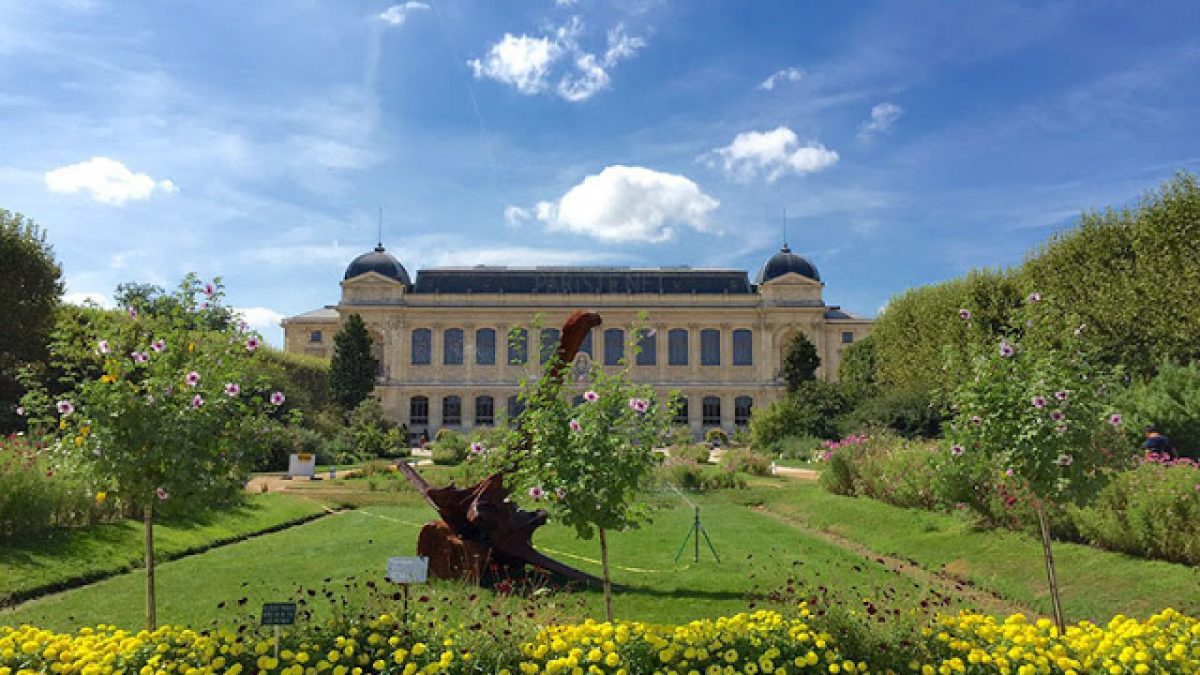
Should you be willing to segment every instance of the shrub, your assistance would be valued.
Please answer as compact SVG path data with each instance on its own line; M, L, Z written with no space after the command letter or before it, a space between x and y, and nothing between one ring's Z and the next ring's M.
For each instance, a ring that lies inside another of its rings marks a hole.
M730 444L735 446L744 447L750 445L750 435L748 427L744 426L736 426L734 432L730 440Z
M731 448L724 452L721 459L721 466L728 470L746 473L759 476L764 476L770 474L772 462L769 457L748 448Z
M710 428L705 433L705 442L711 445L721 446L722 447L728 445L729 439L725 431L719 428Z
M747 484L744 475L728 468L705 465L686 459L670 459L657 470L661 479L684 490L702 491L745 488Z
M834 494L846 496L855 496L854 464L845 453L834 453L827 456L827 467L820 472L819 483L823 489Z
M689 444L694 441L694 437L690 428L685 425L675 425L664 440L666 445L675 446L679 446Z
M1181 456L1200 459L1200 400L1200 362L1193 362L1185 366L1167 362L1159 365L1157 374L1151 379L1134 384L1122 397L1121 407L1125 412L1130 423L1127 428L1133 433L1138 433L1147 425L1153 425L1170 438Z
M688 445L678 446L671 451L671 457L687 460L699 464L704 464L709 461L711 452L708 446L701 444L686 444Z
M1200 566L1200 470L1187 465L1167 466L1147 461L1132 471L1122 472L1101 491L1094 502L1085 508L1074 510L1073 517L1083 537L1095 545L1132 554Z
M462 463L468 456L470 445L462 435L449 429L441 429L437 434L436 439L432 446L431 453L431 460L438 465L456 465Z
M838 386L820 381L803 382L796 391L788 394L757 412L751 418L750 430L752 443L757 448L768 448L784 437L806 435L830 439L838 437L834 419L848 409L847 400Z
M0 437L0 537L40 531L58 527L80 526L117 518L121 515L116 499L108 499L106 494L92 489L83 473L69 463L55 460L55 455L61 455L43 444L30 442L22 436Z
M844 435L881 430L886 430L908 438L924 437L931 438L941 435L941 409L927 392L911 389L888 388L862 400L853 409L838 418L837 426Z
M794 459L808 461L812 461L822 449L823 439L807 435L800 435L796 436L786 436L763 448L756 448L761 452L783 459Z

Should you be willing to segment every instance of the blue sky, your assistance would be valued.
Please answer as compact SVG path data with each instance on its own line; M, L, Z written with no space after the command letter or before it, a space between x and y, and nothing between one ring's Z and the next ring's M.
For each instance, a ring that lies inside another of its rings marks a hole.
M1011 265L1086 209L1129 203L1180 169L1200 169L1200 3L762 2L703 0L358 1L338 0L172 3L119 0L0 0L0 206L30 216L46 227L64 270L70 298L109 296L117 283L133 280L171 286L188 271L225 278L229 299L278 345L277 318L336 301L345 264L375 244L377 209L384 208L384 242L412 274L422 267L464 264L589 264L721 266L755 270L779 247L782 211L789 213L789 244L818 264L830 303L870 316L904 288L954 277L973 267Z

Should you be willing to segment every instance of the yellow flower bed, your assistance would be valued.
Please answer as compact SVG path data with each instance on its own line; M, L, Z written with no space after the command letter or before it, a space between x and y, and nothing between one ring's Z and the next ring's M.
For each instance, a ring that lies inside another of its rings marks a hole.
M888 666L862 662L840 651L831 636L812 625L814 618L802 607L795 617L765 610L674 626L631 622L603 623L591 621L545 628L514 649L483 653L491 639L470 641L467 629L444 630L438 639L405 638L394 618L386 615L365 624L348 627L339 636L288 635L277 659L271 639L222 631L206 635L188 629L167 627L154 631L131 632L103 625L66 635L32 627L0 627L0 675L43 673L135 673L139 675L219 673L285 673L291 675L361 675L365 673L526 673L678 675L887 672ZM1016 615L1003 619L972 613L938 617L919 650L926 657L899 668L922 673L1200 673L1200 621L1168 609L1143 621L1118 616L1104 626L1084 622L1069 627L1061 638L1050 622Z

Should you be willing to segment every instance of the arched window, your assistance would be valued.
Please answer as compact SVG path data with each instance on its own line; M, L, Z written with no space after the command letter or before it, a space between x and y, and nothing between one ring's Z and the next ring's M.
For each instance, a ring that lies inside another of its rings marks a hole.
M719 330L715 329L703 329L701 332L701 366L720 366L721 335Z
M482 395L475 398L475 426L492 426L494 423L494 400L492 396Z
M430 329L424 328L417 328L412 331L411 358L412 365L431 365L431 356L432 334Z
M702 401L702 422L703 426L720 426L721 422L721 401L719 397L715 396L705 396Z
M752 332L748 329L738 329L733 331L732 335L733 347L733 365L738 366L747 366L752 365L753 359Z
M676 396L671 400L673 415L673 424L685 426L690 425L689 404L689 399L685 396L681 394Z
M508 363L514 365L524 365L528 359L528 331L523 328L515 328L509 331L508 342Z
M654 366L657 362L657 332L653 329L640 329L638 337L639 350L636 361L638 366Z
M508 417L510 421L516 420L525 409L525 403L517 396L510 396L507 400L507 409Z
M748 425L752 413L753 399L748 396L740 396L735 398L734 420L735 426L744 427Z
M463 365L464 340L464 334L462 329L456 328L453 328L444 330L444 340L443 361L444 365Z
M461 397L454 395L443 397L442 404L442 421L443 425L452 426L458 426L462 424L462 404Z
M544 364L553 358L556 353L559 340L560 330L553 328L542 328L540 335L540 350L539 363Z
M414 427L419 426L428 425L429 421L429 399L424 396L415 396L410 399L410 404L409 425L410 429L415 431Z
M668 346L669 352L668 361L668 365L675 366L684 366L688 365L688 331L685 329L671 329L668 334Z
M476 330L475 341L475 361L477 365L495 365L495 353L496 331L491 328L483 328Z
M613 328L604 331L604 365L619 365L622 361L624 357L624 331L621 329Z

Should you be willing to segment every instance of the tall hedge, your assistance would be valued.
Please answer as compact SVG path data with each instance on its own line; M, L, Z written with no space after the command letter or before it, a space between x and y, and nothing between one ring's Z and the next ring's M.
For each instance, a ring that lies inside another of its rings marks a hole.
M1158 190L1145 195L1135 207L1083 214L1077 227L1055 236L1023 264L1022 273L1027 288L1038 290L1060 314L1060 321L1083 326L1083 339L1110 363L1123 365L1127 372L1139 377L1151 376L1160 362L1186 363L1200 359L1200 186L1195 175L1181 172ZM1062 326L1047 325L1047 330L1060 330Z

